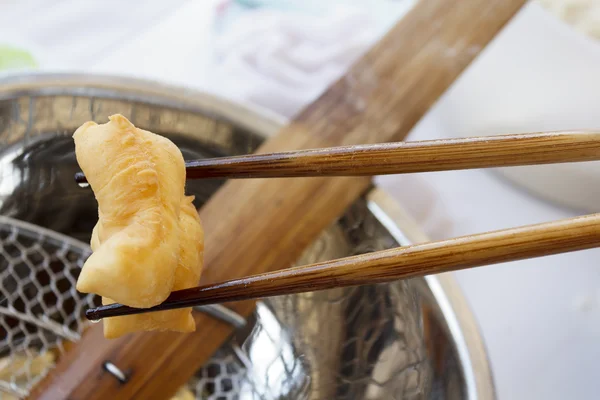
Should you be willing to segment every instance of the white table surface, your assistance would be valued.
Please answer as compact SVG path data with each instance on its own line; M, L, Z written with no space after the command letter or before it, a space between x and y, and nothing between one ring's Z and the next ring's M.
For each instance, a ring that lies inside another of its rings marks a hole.
M500 265L455 273L480 324L488 349L500 399L524 400L537 399L596 399L600 390L595 362L600 356L600 273L596 264L600 251L590 250L571 254ZM178 0L169 3L154 1L103 1L103 14L97 15L92 6L71 0L57 0L51 8L42 0L12 1L0 3L0 39L25 43L38 49L48 68L116 73L166 81L218 92L218 86L211 80L214 70L209 57L197 57L211 51L212 20L217 0L194 1ZM429 233L438 238L461 235L572 216L572 212L554 207L528 196L483 170L422 174L411 177L387 177L379 179L379 183L416 214L427 226ZM447 136L437 119L435 109L412 132L411 139L428 139ZM78 17L68 18L60 29L38 15L30 19L39 25L37 30L25 27L21 18L45 7L49 10L40 12L69 15L68 11L78 10ZM54 40L58 29L72 31L72 40ZM418 208L423 204L430 206L426 212ZM429 199L420 198L427 191Z

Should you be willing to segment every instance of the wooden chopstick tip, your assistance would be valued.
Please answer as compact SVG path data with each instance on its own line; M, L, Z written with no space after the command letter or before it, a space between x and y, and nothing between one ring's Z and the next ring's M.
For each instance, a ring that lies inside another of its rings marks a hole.
M85 312L85 318L94 323L98 322L103 318L102 315L98 315L98 308L90 308L92 309L87 309Z
M92 323L96 323L103 319L107 317L106 313L111 313L112 309L116 308L117 310L123 307L121 304L115 303L108 305L104 305L99 307L87 309L85 312L85 316L87 320L91 321Z
M78 172L74 174L74 179L77 184L82 187L86 187L89 186L87 179L84 174L83 172Z

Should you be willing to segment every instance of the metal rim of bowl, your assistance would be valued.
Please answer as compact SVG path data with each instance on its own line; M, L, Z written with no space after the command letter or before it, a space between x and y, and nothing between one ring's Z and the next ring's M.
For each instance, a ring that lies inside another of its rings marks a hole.
M70 93L84 95L92 93L113 97L115 91L119 91L119 97L153 103L152 99L160 99L160 104L166 106L173 105L181 108L200 109L204 112L214 113L236 124L266 136L274 135L288 120L265 109L248 104L233 102L217 96L186 88L140 79L107 75L62 73L28 73L0 76L0 100L17 95L26 95L30 92L34 92L38 95L51 95L63 93L65 89L70 89ZM457 350L463 369L468 399L491 400L495 399L495 387L486 348L476 320L459 286L450 273L427 276L424 280L441 310ZM381 189L375 188L368 194L368 207L397 241L405 243L420 243L428 240L416 224L397 202ZM131 96L123 96L124 92Z

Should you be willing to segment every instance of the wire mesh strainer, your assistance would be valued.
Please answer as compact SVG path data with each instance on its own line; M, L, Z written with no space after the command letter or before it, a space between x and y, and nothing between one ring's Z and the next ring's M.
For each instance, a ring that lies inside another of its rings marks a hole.
M52 365L56 356L64 351L63 341L78 341L86 322L80 317L87 307L99 304L92 295L83 295L75 290L75 284L79 271L90 252L88 246L78 241L46 229L7 217L0 216L0 324L0 390L15 396L23 396Z

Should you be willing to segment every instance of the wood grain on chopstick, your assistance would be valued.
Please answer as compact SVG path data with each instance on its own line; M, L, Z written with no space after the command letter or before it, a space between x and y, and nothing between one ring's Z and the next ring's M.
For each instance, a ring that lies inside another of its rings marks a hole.
M515 134L485 137L446 139L438 140L359 145L252 155L199 160L186 163L187 179L195 179L219 177L230 178L258 178L336 176L365 176L494 167L600 160L600 132L547 132L543 133Z
M487 265L586 249L600 246L600 213L586 216L468 236L441 241L403 247L282 270L174 292L163 304L147 309L138 309L115 304L86 311L88 319L97 319L234 301L367 284L373 284Z
M264 154L254 154L239 156L195 160L186 162L186 179L215 178L267 178L290 177L343 176L366 176L408 173L543 164L600 160L600 132L552 132L517 134L480 137L345 146ZM78 183L85 183L85 176L79 172L75 178Z

